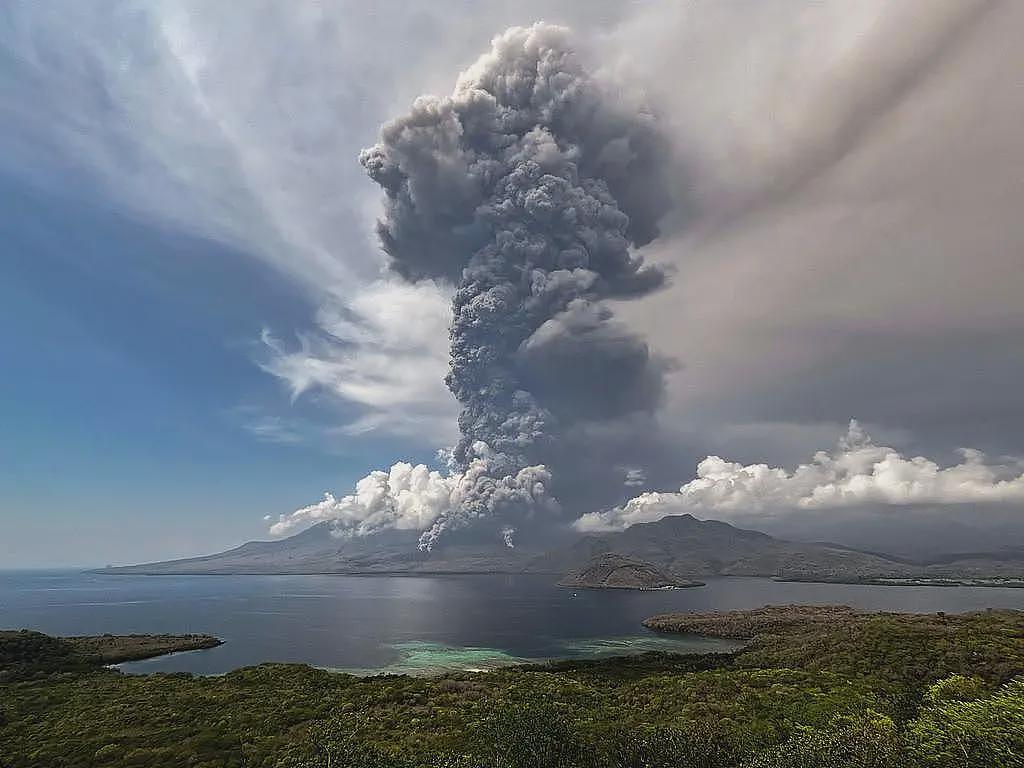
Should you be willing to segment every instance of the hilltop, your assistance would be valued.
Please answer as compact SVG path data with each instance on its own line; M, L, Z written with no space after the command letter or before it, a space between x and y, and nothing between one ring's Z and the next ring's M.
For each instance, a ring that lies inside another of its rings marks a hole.
M683 579L652 564L642 560L611 553L607 553L595 557L582 568L567 575L559 584L563 586L584 588L633 589L664 589L703 586L702 582L693 580Z

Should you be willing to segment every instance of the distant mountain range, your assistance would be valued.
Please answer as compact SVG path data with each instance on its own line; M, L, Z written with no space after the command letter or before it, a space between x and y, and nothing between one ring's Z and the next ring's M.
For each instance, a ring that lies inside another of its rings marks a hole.
M535 573L563 576L600 566L602 556L615 555L678 580L715 576L765 576L796 580L858 582L892 578L1021 578L1024 574L1024 557L974 555L920 564L833 544L792 542L717 521L700 521L687 514L635 525L622 532L583 535L550 549L528 546L482 545L453 537L428 553L417 549L417 531L390 531L363 537L341 538L333 535L330 523L321 523L291 537L276 541L254 541L225 552L201 557L103 569L108 573L167 574L326 574Z

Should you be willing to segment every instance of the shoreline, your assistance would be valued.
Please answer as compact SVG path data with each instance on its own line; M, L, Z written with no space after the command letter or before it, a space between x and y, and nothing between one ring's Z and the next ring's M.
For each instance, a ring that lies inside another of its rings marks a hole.
M176 577L319 576L356 577L362 578L388 577L513 576L565 576L560 571L521 571L503 570L481 571L451 570L425 571L216 571L197 572L193 571L142 571L99 568L70 572L107 576L138 576L153 577L172 576ZM969 587L1024 589L1024 578L986 577L886 577L855 579L801 576L750 575L724 574L704 577L718 579L766 579L780 583L796 583L868 586ZM589 585L568 585L556 582L557 586L570 589L648 591L665 591L696 588L707 586L707 582L695 580L689 583L656 587L644 587Z
M635 586L600 584L571 584L559 583L556 585L566 589L609 590L617 590L646 592L653 591L667 591L691 589L707 586L706 582L698 581L688 581L690 582L659 586Z
M858 579L833 579L806 577L787 577L773 576L770 580L781 583L801 583L861 586L904 587L908 586L949 588L954 587L967 587L1006 588L1019 589L1024 588L1024 579L994 577L990 578L978 577L966 577L962 578L952 577L885 577Z

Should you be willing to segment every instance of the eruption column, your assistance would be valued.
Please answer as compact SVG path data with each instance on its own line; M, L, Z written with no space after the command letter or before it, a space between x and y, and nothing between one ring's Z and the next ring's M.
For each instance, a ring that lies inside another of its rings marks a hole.
M657 235L656 222L669 206L663 174L666 150L651 114L603 86L585 71L564 28L539 23L529 28L514 28L494 39L492 49L463 74L450 98L419 97L408 114L383 126L378 144L361 152L360 161L385 194L385 213L377 229L392 269L411 280L430 278L456 282L447 384L461 405L460 438L451 455L458 499L423 535L420 547L429 549L443 531L489 517L511 520L555 503L545 491L551 477L546 465L566 424L587 414L584 403L595 402L611 416L643 406L660 392L660 373L641 341L613 321L601 299L640 296L660 286L664 276L630 251ZM597 373L587 382L578 371Z

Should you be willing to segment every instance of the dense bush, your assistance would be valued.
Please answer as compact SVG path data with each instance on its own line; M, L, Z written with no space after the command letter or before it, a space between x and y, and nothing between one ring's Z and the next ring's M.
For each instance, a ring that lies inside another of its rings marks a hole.
M890 718L869 710L859 715L838 717L822 728L803 728L793 737L783 744L765 751L746 762L743 768L911 768L912 763L894 723Z
M44 676L54 672L88 668L91 664L91 660L82 656L73 645L59 638L54 638L38 632L23 630L0 632L0 682Z
M955 681L944 681L932 687L926 699L928 703L914 722L908 727L908 741L914 757L922 768L1019 768L1024 767L1024 681L1015 680L988 696L978 697L975 687L964 692L970 700L958 700L951 693L951 688L963 690L963 678Z
M653 654L637 658L544 665L430 679L395 676L357 678L298 665L260 665L213 678L182 675L127 676L84 663L59 641L32 633L9 635L3 663L22 672L0 683L0 764L6 768L101 768L105 766L259 768L745 768L1024 768L1024 683L1007 678L1024 672L1024 614L994 613L963 617L840 616L837 626L811 618L756 634L751 647L732 655L688 656Z

